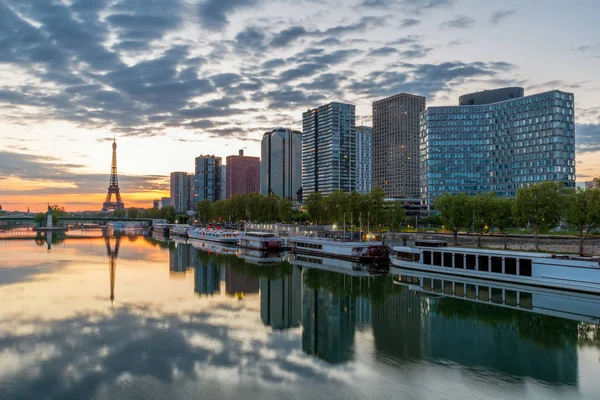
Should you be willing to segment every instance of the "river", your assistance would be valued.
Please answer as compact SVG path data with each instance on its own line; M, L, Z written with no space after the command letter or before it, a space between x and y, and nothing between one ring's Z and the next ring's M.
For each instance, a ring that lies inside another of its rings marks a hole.
M0 399L177 399L181 398L312 399L600 399L600 331L596 299L568 294L550 294L524 290L513 306L507 289L500 305L490 297L462 299L444 294L446 290L428 277L408 278L397 271L377 275L341 262L314 258L290 259L286 254L274 255L270 265L250 255L237 256L234 251L206 244L178 242L133 233L112 238L93 234L47 240L25 236L0 239Z

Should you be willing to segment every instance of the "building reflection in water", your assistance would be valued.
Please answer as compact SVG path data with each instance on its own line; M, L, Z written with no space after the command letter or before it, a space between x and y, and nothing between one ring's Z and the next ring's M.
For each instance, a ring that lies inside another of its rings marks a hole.
M300 326L301 322L302 304L302 272L301 268L292 265L289 273L277 278L260 277L260 313L263 324L270 326L275 329L287 329Z

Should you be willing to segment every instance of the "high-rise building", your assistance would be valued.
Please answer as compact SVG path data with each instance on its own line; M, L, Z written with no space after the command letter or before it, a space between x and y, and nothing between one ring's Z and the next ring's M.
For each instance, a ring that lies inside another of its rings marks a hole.
M524 97L523 88L503 88L460 96L459 106L439 107L430 107L422 114L420 139L421 163L421 200L430 206L433 199L445 193L466 193L471 195L481 192L494 192L501 197L515 197L519 188L546 181L559 181L570 187L575 187L574 94L556 90Z
M154 199L153 202L153 208L155 209L159 209L160 207L160 199Z
M162 197L159 202L159 208L160 208L172 205L171 204L171 198L169 197Z
M177 213L187 212L190 208L190 183L189 174L185 172L172 172L170 178L170 193L171 205L173 205Z
M237 156L233 155L226 158L227 170L226 178L227 182L227 199L239 194L260 193L260 158L258 157L244 156L243 150L240 150Z
M346 192L350 192L356 189L356 154L355 105L334 102L303 112L302 171L302 188L304 197L315 191L327 195L339 190Z
M419 178L419 116L425 109L426 97L402 93L377 101L373 103L373 123L372 144L373 164L372 186L383 188L386 198L418 198L420 189Z
M360 193L367 193L371 191L372 185L372 128L364 126L356 126L356 191Z
M285 128L277 128L264 134L261 143L260 179L261 185L261 194L266 195L274 194L282 198L301 201L302 197L302 133Z
M202 155L195 158L194 194L194 205L201 201L207 199L213 202L217 201L221 199L221 193L222 189L221 184L221 167L222 159L213 155Z
M221 194L219 198L219 200L225 200L227 197L227 169L226 165L222 165L221 168Z

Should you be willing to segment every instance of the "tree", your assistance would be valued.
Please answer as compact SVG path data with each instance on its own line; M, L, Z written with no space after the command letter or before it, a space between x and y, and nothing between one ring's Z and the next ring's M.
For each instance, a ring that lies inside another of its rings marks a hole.
M446 192L445 194L435 199L433 203L434 209L438 211L442 220L443 224L453 232L454 244L458 244L458 231L470 223L472 215L472 208L469 200L469 196L465 194L452 195Z
M324 222L326 217L326 208L323 196L320 192L313 192L308 195L306 201L307 212L310 219L313 223L317 225Z
M370 222L376 225L384 223L385 214L384 205L385 194L383 190L379 187L374 187L368 195L369 202L368 200L369 210L368 208Z
M493 218L493 209L496 196L492 191L487 193L480 193L470 198L470 202L473 213L473 228L477 235L477 247L481 247L481 238L483 234L488 231L492 224Z
M502 233L503 239L504 249L507 249L506 236L507 229L514 224L513 213L512 211L514 203L514 200L510 198L500 198L496 197L493 202L493 209L492 213L493 225L496 228Z
M279 220L283 222L290 222L294 214L293 205L292 201L286 198L281 198L277 200L277 212Z
M571 226L577 229L579 236L579 252L582 256L584 252L584 242L590 232L600 226L600 189L596 188L585 190L581 188L577 188L568 192L565 196L565 210L566 222Z
M134 207L128 208L127 215L129 219L137 218L138 216L138 209Z
M549 231L557 226L560 220L563 197L561 192L563 187L561 183L557 182L545 182L525 188L518 189L516 200L513 207L513 212L515 220L520 226L527 226L534 233L536 251L539 251L538 234Z
M406 212L401 201L395 201L389 206L387 210L388 218L390 221L390 231L398 231L400 221L404 220L406 216Z
M212 202L208 199L204 199L197 203L197 213L200 221L206 223L210 221L213 214L213 206Z

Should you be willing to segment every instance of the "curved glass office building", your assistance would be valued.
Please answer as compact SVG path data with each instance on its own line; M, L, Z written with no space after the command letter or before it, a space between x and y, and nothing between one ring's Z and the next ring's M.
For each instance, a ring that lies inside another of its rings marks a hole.
M421 115L420 148L421 200L430 206L434 198L445 193L462 193L473 194L492 191L503 197L515 197L519 188L546 181L559 181L570 187L575 187L575 143L574 120L574 94L557 90L523 97L523 88L503 88L460 97L462 105L446 107L430 107Z

